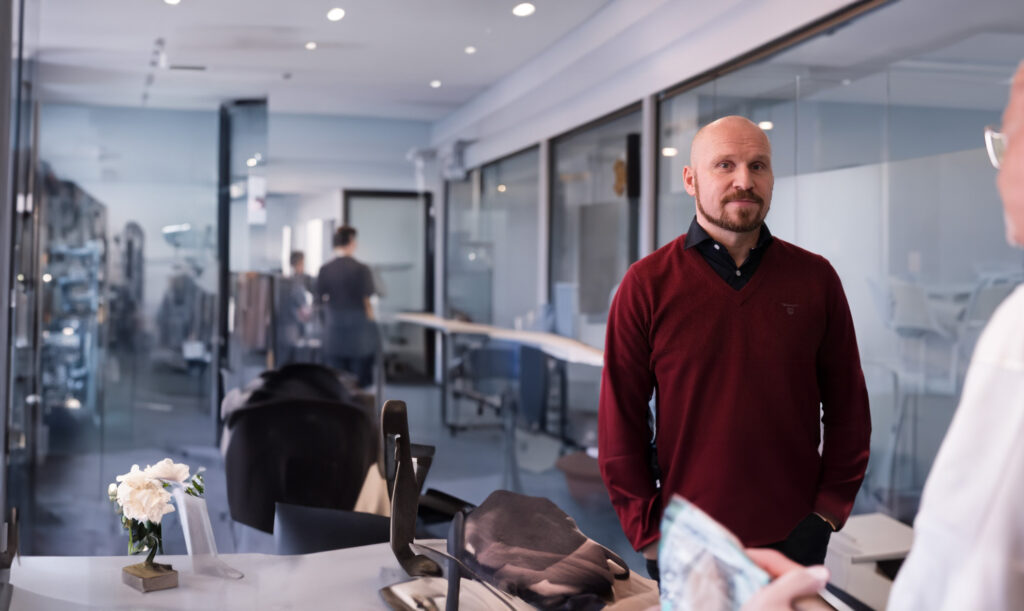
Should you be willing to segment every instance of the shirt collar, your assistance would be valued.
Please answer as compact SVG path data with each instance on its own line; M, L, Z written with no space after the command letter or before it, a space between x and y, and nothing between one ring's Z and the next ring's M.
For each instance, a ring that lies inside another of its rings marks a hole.
M695 215L686 234L686 239L684 245L684 249L689 249L707 240L714 240L699 223L696 215ZM773 239L767 224L762 225L757 242L752 250L761 248L766 245Z

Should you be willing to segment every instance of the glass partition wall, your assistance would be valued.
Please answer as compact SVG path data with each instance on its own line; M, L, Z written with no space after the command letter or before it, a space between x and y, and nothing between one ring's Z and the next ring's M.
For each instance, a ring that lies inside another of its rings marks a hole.
M539 318L541 301L537 288L539 207L539 150L535 147L472 171L466 181L448 181L447 299L447 316L509 328L543 325Z
M639 190L639 141L641 129L641 111L632 107L617 116L566 135L554 141L552 147L552 180L550 254L550 293L556 332L599 348L604 346L604 330L610 303L618 284L628 267L637 257L637 229Z
M657 237L659 247L685 231L694 213L694 202L683 190L681 171L688 161L690 142L699 127L722 115L741 114L759 123L771 139L776 180L772 209L766 221L774 235L827 257L841 277L851 307L872 402L873 432L871 465L856 510L882 510L907 520L915 514L919 492L959 399L966 367L979 332L996 306L1024 277L1024 257L1004 243L1001 210L982 136L984 126L999 122L1015 60L1024 55L1024 36L977 34L922 54L894 55L870 68L831 62L844 46L866 38L886 15L884 10L869 15L828 36L816 37L761 61L660 101ZM1013 46L1014 53L996 52Z

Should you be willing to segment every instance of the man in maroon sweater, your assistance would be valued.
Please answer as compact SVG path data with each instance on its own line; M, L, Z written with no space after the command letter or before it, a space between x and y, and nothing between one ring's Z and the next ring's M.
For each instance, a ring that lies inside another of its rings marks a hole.
M747 119L733 116L720 119L701 129L692 142L691 165L684 168L684 186L697 202L697 214L688 232L630 267L622 281L609 313L599 411L599 461L603 477L627 537L648 560L648 568L656 578L660 519L673 493L686 497L734 532L746 546L774 547L804 565L823 562L830 533L844 525L863 478L869 455L870 413L852 320L840 280L827 260L772 236L763 222L770 206L773 184L770 143L763 131ZM824 448L819 455L820 424L824 424ZM653 394L655 401L653 415L647 407Z

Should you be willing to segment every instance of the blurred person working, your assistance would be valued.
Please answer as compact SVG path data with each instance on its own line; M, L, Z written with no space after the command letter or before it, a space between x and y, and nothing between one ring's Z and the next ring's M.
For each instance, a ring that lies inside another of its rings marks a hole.
M307 300L307 294L312 293L313 285L312 279L304 273L304 253L294 250L290 255L291 276L281 278L277 293L277 342L276 347L278 354L275 363L279 366L299 361L298 344L301 338L305 336L306 323L311 319L312 310Z
M684 188L696 199L696 215L687 233L630 267L622 281L609 313L599 411L599 459L602 475L627 537L646 556L651 577L657 577L657 543L662 512L674 493L684 496L735 533L746 546L772 547L803 564L822 563L831 532L842 527L852 507L868 462L870 430L869 405L851 317L839 276L825 259L772 236L763 221L770 208L774 180L770 144L763 131L745 118L730 115L702 128L692 141L691 164L684 169ZM824 448L819 455L820 423L824 424ZM652 424L647 403L656 396Z
M973 355L958 408L924 487L921 505L914 523L914 542L910 553L898 574L887 605L890 610L1024 609L1024 286L1019 287L999 306L984 330ZM1015 73L1000 133L985 132L993 165L1000 169L996 182L1003 202L1007 241L1014 247L1024 247L1024 62Z
M317 301L323 304L325 321L324 342L324 353L327 365L356 375L359 386L364 388L372 384L374 358L379 342L370 299L375 292L371 269L353 257L357 247L357 230L349 226L342 226L334 233L333 244L336 257L321 267L317 278L315 290Z

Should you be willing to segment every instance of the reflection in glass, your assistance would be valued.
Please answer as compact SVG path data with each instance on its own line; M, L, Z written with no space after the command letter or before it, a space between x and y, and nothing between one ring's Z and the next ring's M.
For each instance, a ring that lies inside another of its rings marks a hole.
M611 299L628 266L637 258L636 244L639 186L635 179L639 174L639 156L630 151L638 151L642 113L635 111L556 140L553 145L553 182L550 250L551 254L550 294L554 312L556 332L598 347L603 347L605 323Z
M470 181L448 183L448 207L449 219L447 271L449 315L470 321L511 328L523 325L527 319L536 319L540 300L537 291L539 203L539 151L533 148L483 167Z

